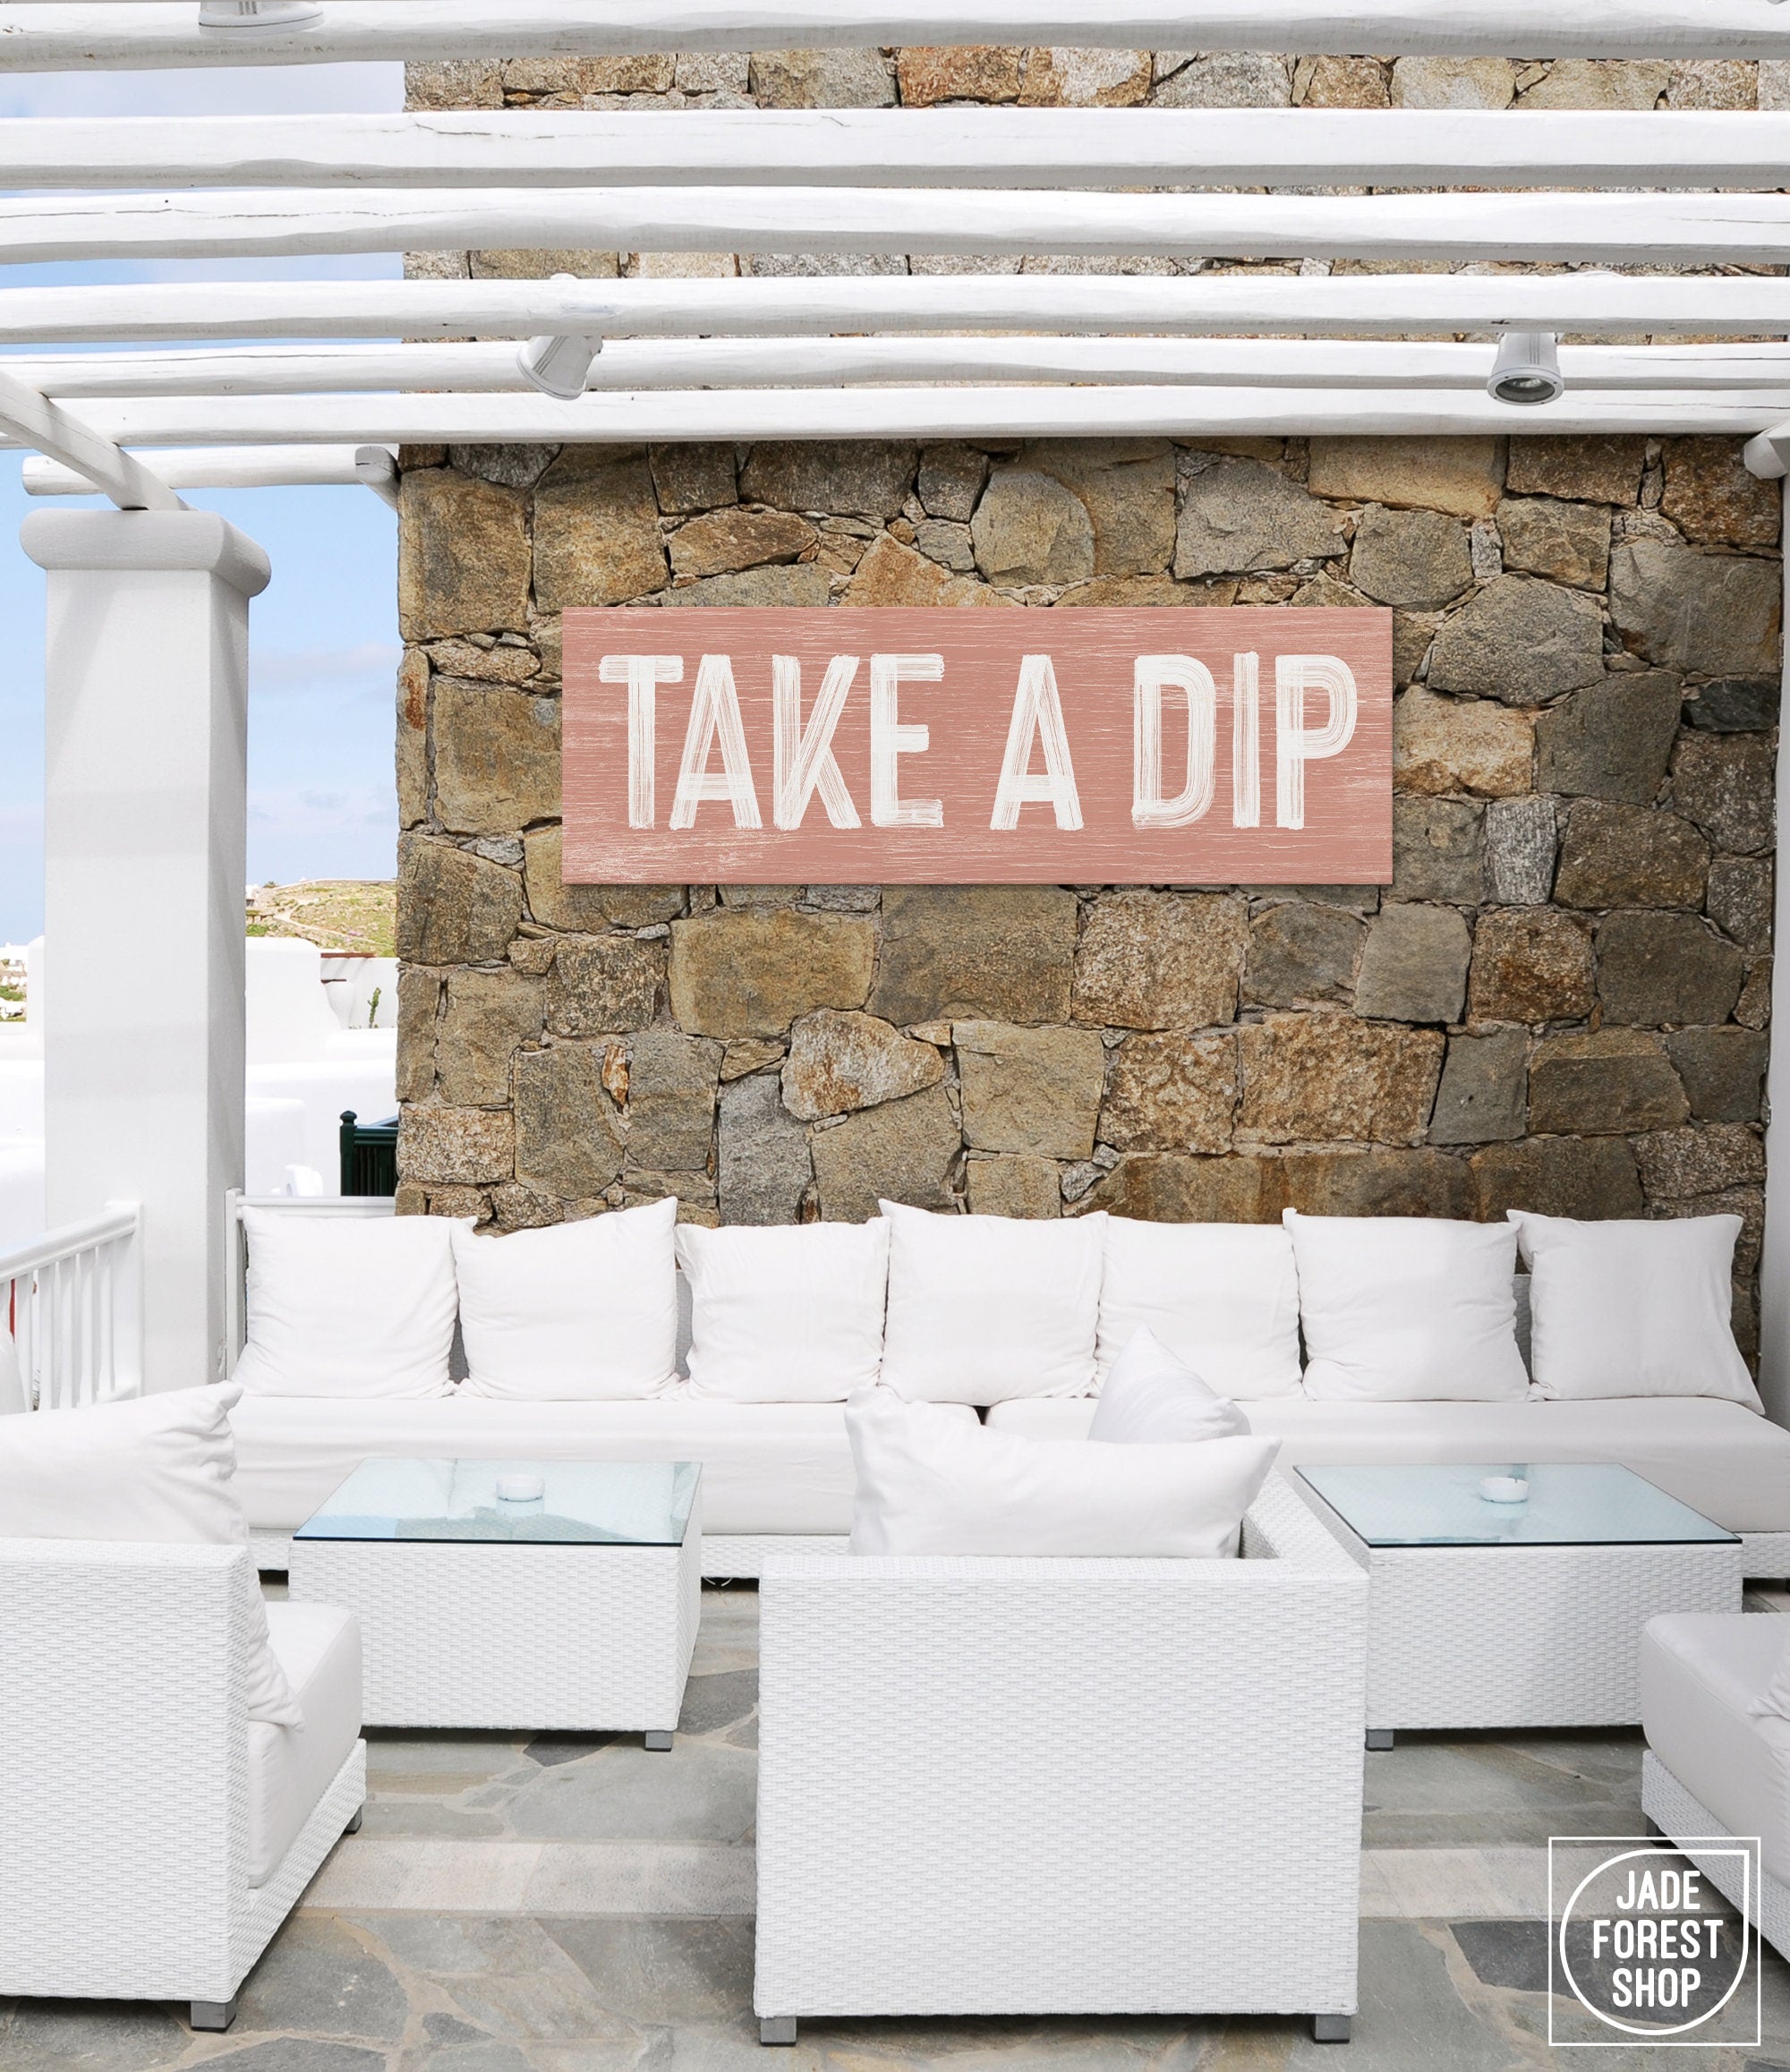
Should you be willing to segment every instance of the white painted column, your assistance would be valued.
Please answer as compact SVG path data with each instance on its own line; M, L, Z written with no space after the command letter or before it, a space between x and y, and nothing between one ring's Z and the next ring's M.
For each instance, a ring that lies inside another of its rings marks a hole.
M1765 1217L1760 1274L1760 1391L1768 1413L1779 1423L1790 1424L1790 875L1783 852L1785 834L1790 824L1790 671L1783 672L1776 778L1777 845L1775 849L1774 952L1767 1095ZM1782 481L1784 521L1780 543L1785 547L1785 641L1790 644L1790 474Z
M34 512L21 528L25 552L48 573L46 821L46 1123L48 1220L53 1226L94 1214L112 1199L142 1204L146 1388L195 1386L220 1376L226 1358L223 1194L243 1183L244 1090L244 932L248 602L270 579L261 548L215 515L199 511Z

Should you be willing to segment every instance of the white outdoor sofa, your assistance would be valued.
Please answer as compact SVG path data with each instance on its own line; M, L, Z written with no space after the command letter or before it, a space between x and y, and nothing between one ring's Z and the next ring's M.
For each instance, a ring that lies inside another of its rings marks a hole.
M764 2042L791 2043L803 2017L1257 2013L1311 2017L1318 2041L1346 2042L1356 2000L1367 1577L1278 1476L1248 1513L1242 1561L776 1557L763 1574L755 2007Z
M256 1585L247 1549L210 1545L0 1539L0 1995L188 2001L194 2028L227 2028L239 1987L341 1834L358 1827L365 1790L359 1632L352 1615L323 1606L267 1606L272 1647L305 1715L302 1731L248 1718L249 1605Z

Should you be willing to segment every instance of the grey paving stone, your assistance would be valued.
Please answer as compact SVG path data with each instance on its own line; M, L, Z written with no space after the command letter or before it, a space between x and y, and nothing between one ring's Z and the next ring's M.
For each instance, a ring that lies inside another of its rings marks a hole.
M1293 2032L1285 2025L1250 2025L1249 2044L1263 2040L1268 2049L1209 2055L1227 2025L1218 2020L1123 2017L1104 2018L805 2021L800 2025L800 2042L813 2047L831 2072L907 2072L909 2068L950 2067L953 2072L1191 2072L1198 2065L1215 2072L1273 2072L1283 2060L1272 2053L1275 2031L1285 2028L1288 2043Z
M1443 1949L1414 1923L1364 1921L1361 1934L1360 2000L1351 2044L1345 2051L1303 2038L1287 2059L1288 2072L1335 2072L1338 2056L1347 2056L1346 2072L1511 2072L1522 2061L1505 2038L1463 2003L1449 1973Z
M389 1914L364 1919L362 1925L381 1938L396 1962L430 1978L477 2031L520 2043L615 2040L626 2031L598 2001L583 1974L538 1922L527 1917L491 1918Z
M525 1737L455 1730L424 1734L405 1731L371 1729L367 1731L369 1778L390 1775L475 1778L482 1779L518 1769Z
M578 1761L614 1744L620 1736L612 1733L592 1735L550 1732L536 1735L524 1744L524 1752L541 1767L550 1768Z
M541 1925L588 1980L593 2000L612 2017L638 2025L681 2026L742 2020L752 2010L753 1923L746 1919L692 1920L566 1917L542 1920Z
M328 1914L300 1912L288 1919L242 1990L237 2022L248 2031L291 2030L364 2041L396 2042L404 2036L409 2016L408 1996L391 1969L370 1951L345 1923Z
M341 2042L307 2037L284 2037L272 2039L202 2060L208 2068L215 2067L221 2072L384 2072L388 2060L384 2052Z
M681 1740L668 1756L623 1743L586 1761L548 1771L517 1795L509 1812L514 1833L525 1839L700 1840L738 1843L751 1832L755 1814L755 1761L749 1753L711 1740Z
M1497 1920L1453 1923L1452 1932L1480 1982L1495 1987L1528 1992L1547 1991L1549 1928L1546 1922Z
M746 1718L757 1704L758 1681L756 1670L740 1670L691 1678L686 1686L678 1731L694 1735L707 1734Z
M403 1837L423 1838L487 1838L501 1836L507 1831L502 1815L490 1809L465 1807L440 1799L407 1795L371 1796L366 1805L363 1832L371 1838Z
M171 2009L138 2004L26 1999L10 2006L10 2020L0 2015L0 2064L8 2072L146 2072L146 2068L167 2064L183 2054L191 2039Z

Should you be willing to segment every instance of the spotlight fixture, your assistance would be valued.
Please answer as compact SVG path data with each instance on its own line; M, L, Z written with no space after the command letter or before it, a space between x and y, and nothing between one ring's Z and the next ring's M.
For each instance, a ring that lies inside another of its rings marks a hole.
M591 365L601 347L602 338L575 334L555 334L539 336L528 341L517 353L517 367L522 377L533 389L558 400L575 400L584 394ZM561 274L551 277L553 286L575 286L576 276Z
M1516 405L1536 405L1555 402L1564 392L1565 385L1560 371L1555 335L1544 332L1509 331L1503 335L1486 389L1491 399Z
M229 35L286 34L319 26L324 20L324 9L313 0L200 0L198 22L200 31L220 31Z

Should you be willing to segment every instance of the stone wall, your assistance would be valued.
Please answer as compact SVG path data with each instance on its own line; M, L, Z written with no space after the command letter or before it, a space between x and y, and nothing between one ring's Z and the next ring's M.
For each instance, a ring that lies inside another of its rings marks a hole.
M1532 438L1504 439L1099 441L413 449L403 455L399 699L402 1207L529 1227L676 1193L695 1221L864 1217L880 1197L1003 1214L1271 1218L1287 1203L1315 1212L1499 1216L1511 1205L1579 1215L1743 1215L1736 1318L1750 1346L1761 1206L1778 654L1778 491L1744 473L1735 440ZM1395 610L1395 878L1391 887L565 887L558 874L559 614L566 605L935 604L1002 609L1293 602ZM412 81L424 105L759 98L795 105L947 98L1110 99L1471 98L1474 105L1752 105L1771 67L1197 58L1121 53L910 53L439 68ZM708 261L637 255L496 253L431 257L421 271L689 270Z

